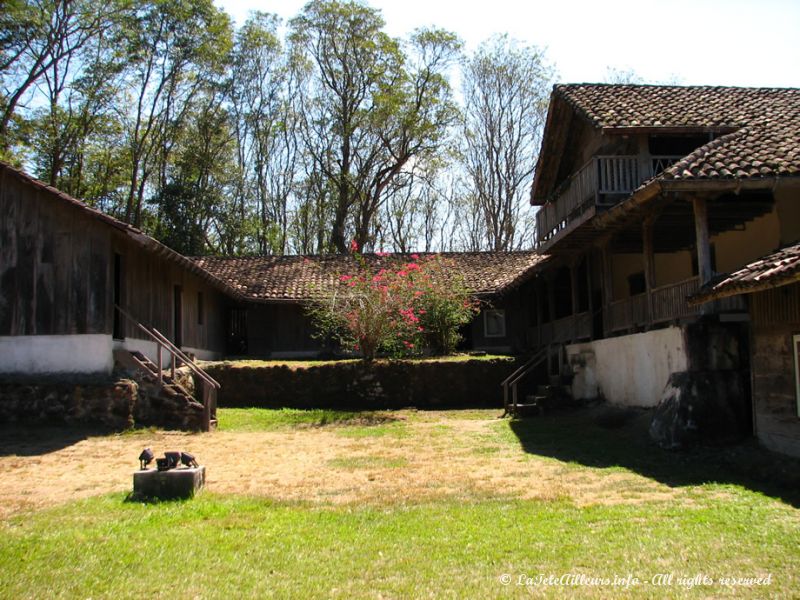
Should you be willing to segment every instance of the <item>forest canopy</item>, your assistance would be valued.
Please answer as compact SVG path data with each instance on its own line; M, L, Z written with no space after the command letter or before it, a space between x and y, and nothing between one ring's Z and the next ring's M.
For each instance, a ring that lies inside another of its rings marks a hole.
M352 239L365 251L512 250L532 247L533 219L527 201L554 72L542 50L498 35L467 54L456 34L439 28L419 29L403 39L388 36L381 12L360 1L314 0L287 22L272 14L255 12L239 27L211 0L6 0L0 15L0 158L27 170L40 179L143 230L185 255L314 254L347 252Z

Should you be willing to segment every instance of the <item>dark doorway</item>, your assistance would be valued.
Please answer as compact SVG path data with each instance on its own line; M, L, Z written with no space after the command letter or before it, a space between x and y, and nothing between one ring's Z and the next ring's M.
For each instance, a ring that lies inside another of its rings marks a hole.
M178 285L174 285L174 305L173 328L173 342L177 348L181 348L183 344L182 333L183 333L182 286Z
M233 356L241 356L247 354L248 350L247 329L247 311L243 308L231 308L229 312L227 343L227 354Z
M122 316L117 307L122 307L122 288L123 276L122 272L123 266L122 256L118 253L114 253L113 292L113 329L112 334L114 339L124 339L124 334L122 320Z

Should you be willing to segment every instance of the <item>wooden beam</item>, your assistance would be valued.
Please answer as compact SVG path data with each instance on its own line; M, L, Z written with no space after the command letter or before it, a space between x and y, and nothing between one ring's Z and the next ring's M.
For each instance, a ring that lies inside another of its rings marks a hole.
M708 282L713 276L711 261L708 222L708 218L707 203L705 197L695 196L692 198L695 226L695 239L697 252L698 266L698 272L701 286Z
M652 216L645 219L642 226L643 252L643 262L648 310L648 320L650 325L652 325L653 315L653 311L652 288L655 287L655 272L653 231L656 217Z

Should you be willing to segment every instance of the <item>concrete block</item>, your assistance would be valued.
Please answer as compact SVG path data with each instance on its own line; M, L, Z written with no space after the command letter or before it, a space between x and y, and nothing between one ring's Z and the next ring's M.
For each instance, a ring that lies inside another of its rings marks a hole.
M192 468L182 468L160 471L153 469L133 472L133 495L137 498L148 498L167 499L190 498L205 485L205 465Z

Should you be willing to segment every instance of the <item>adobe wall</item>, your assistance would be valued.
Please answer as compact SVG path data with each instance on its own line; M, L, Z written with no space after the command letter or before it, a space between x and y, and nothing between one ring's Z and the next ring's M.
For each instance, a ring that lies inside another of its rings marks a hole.
M670 327L665 329L566 346L568 361L573 371L572 393L575 399L586 400L602 398L615 405L640 407L653 407L658 404L664 387L672 373L687 370L689 355L682 328Z
M234 363L215 363L204 365L204 369L222 385L218 398L218 406L226 407L382 409L409 407L431 408L481 406L502 406L502 392L500 384L516 367L515 359L498 358L489 360L439 361L376 361L370 365L360 361L334 361L311 366L293 366L289 363L278 365L271 364L238 366Z

